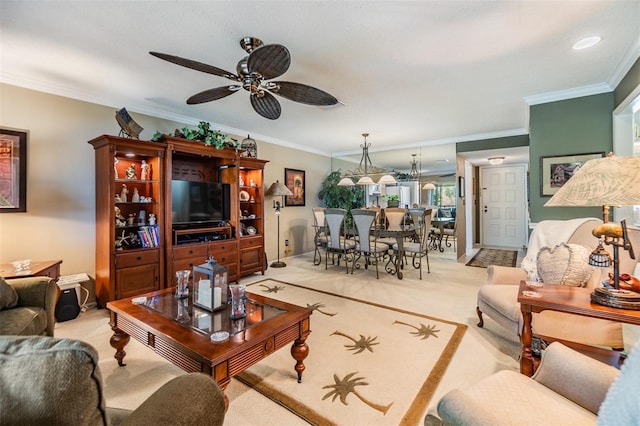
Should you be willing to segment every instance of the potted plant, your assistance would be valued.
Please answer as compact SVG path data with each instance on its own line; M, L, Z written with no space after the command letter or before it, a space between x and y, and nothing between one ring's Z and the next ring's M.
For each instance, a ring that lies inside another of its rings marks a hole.
M347 210L347 226L350 222L350 217L349 213L352 208L358 208L364 206L364 190L360 187L355 187L339 186L338 183L341 178L341 171L337 170L332 172L326 177L318 194L318 198L324 202L325 207L330 208L341 208Z
M182 130L176 129L174 134L169 134L169 136L180 137L189 140L193 140L202 141L207 146L213 145L217 149L222 149L226 147L237 149L239 148L239 144L237 140L228 138L228 135L218 130L211 129L210 123L204 121L200 121L195 129L190 129L186 126L181 129ZM151 140L156 141L161 139L162 135L160 132L156 132Z
M395 194L390 194L392 195L387 195L387 206L390 207L398 207L399 205L399 195Z

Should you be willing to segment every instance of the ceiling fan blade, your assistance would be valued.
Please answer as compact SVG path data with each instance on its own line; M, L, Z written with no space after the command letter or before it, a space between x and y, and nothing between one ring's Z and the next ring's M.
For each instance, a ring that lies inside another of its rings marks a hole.
M151 55L178 65L199 71L222 77L228 78L232 80L239 81L239 77L232 73L216 67L196 61L172 55L155 52L149 52Z
M232 94L242 88L241 86L237 85L231 85L229 86L224 86L211 89L198 93L194 95L187 99L187 104L198 104L207 102L212 101L223 98Z
M335 105L339 102L335 97L328 93L319 89L300 83L281 81L274 82L268 82L277 86L272 89L272 92L293 101L310 105L323 106Z
M267 92L263 92L264 96L260 97L257 95L253 94L250 96L251 104L255 111L262 116L268 119L274 120L280 117L281 111L281 107L278 101L274 96Z
M285 73L289 68L291 61L290 53L286 47L278 44L264 45L252 51L247 60L247 67L250 73L256 72L262 75L264 79L269 79L277 77Z

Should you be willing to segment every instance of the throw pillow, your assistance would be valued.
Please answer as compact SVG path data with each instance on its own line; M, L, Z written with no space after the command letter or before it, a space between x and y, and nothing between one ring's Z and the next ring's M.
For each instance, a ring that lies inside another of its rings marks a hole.
M588 264L588 261L591 251L582 245L561 243L552 248L544 247L539 250L537 257L537 270L543 282L552 283L557 283L570 286L583 287L587 284L595 268Z
M0 424L106 425L107 421L102 386L102 380L98 366L98 355L96 350L88 344L77 340L48 337L28 337L0 336L0 406L2 410Z
M0 276L0 310L12 308L16 306L18 301L18 296L16 290L10 285Z

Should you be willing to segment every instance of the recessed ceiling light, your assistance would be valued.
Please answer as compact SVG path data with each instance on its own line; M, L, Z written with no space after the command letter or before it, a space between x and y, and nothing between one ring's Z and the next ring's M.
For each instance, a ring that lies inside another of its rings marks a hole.
M599 36L590 36L592 37L587 37L580 40L573 45L573 49L575 50L579 50L591 47L597 44L601 41L601 37Z

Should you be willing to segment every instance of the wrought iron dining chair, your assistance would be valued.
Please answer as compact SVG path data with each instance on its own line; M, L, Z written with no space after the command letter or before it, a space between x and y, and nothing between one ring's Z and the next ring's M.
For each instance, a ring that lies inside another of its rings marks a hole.
M332 261L335 265L334 255L338 254L338 266L341 258L344 258L346 267L346 273L348 273L348 265L349 255L352 255L355 247L355 243L352 239L347 239L345 225L346 210L337 208L327 208L325 211L325 218L327 237L327 242L325 252L325 269L328 269L328 260L330 253L332 256Z
M400 231L404 229L405 221L405 217L408 209L402 208L385 208L383 211L384 217L384 221L386 224L386 229L392 231ZM387 244L390 248L396 243L396 239L391 237L387 237L381 238L377 241Z
M431 209L425 209L422 213L420 220L419 218L420 228L418 231L419 238L419 242L409 242L404 244L404 248L405 256L410 255L412 259L412 264L414 268L419 270L419 276L422 280L422 258L425 258L427 263L427 270L430 274L430 268L428 254L429 248L428 250L430 236L432 211ZM398 256L398 246L397 243L392 246L394 256Z
M457 222L458 222L456 217L454 221L446 225L453 225L451 226L445 226L443 230L443 235L445 239L445 243L446 247L451 247L453 243L453 250L456 251L456 238ZM451 241L448 240L451 239Z
M375 265L376 271L376 278L379 279L378 262L388 255L389 245L377 242L378 233L379 229L376 226L376 211L367 209L352 209L351 213L356 230L355 241L354 256L352 266L352 275L355 268L360 268L358 261L363 255L365 259L364 268L367 269L369 265Z
M325 249L328 239L326 231L325 218L325 208L319 207L312 208L314 221L313 226L315 231L314 236L314 253L313 264L318 266L321 262L321 250Z

